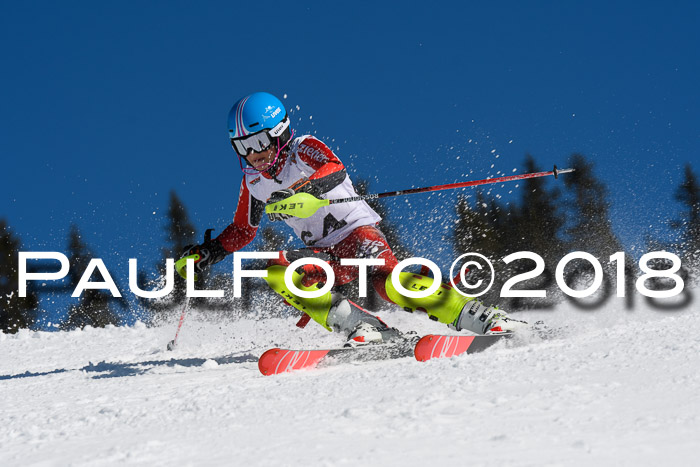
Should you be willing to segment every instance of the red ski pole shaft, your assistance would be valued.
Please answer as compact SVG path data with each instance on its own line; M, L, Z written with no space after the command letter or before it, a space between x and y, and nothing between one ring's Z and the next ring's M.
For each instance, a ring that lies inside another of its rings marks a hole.
M187 297L180 317L179 322L174 339L168 343L167 349L172 350L175 348L181 327L182 327L187 311L189 307L190 297Z
M576 169L571 168L567 169L558 169L555 165L553 171L530 173L501 177L440 185L381 193L379 194L371 194L354 197L327 200L332 204L372 199L379 199L388 197L429 192L460 188L489 184L508 182L518 180L550 176L557 178L559 174L572 172Z
M167 350L173 350L176 346L178 337L190 304L190 298L188 295L183 307L174 339L168 343ZM180 271L185 268L188 260L190 259L199 260L200 254L192 254L194 255L189 255L182 258L176 262L176 268L178 273L185 279L185 275ZM204 239L205 243L211 241L211 233L214 229L209 228L205 232ZM184 264L178 268L178 263L182 262L184 260ZM197 277L195 274L194 278L196 281ZM187 269L187 273L189 273L189 269Z

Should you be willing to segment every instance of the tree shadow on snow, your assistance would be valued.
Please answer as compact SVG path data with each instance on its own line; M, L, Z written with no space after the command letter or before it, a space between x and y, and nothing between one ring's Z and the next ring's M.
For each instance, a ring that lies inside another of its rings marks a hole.
M134 362L105 362L91 363L81 368L57 369L44 372L27 372L19 374L9 375L0 375L0 381L42 376L76 371L80 371L86 373L98 373L92 376L93 379L134 376L145 374L157 367L201 367L206 361L211 360L220 365L225 364L234 364L250 362L257 362L258 358L250 353L243 355L231 355L213 358L190 358L146 361Z

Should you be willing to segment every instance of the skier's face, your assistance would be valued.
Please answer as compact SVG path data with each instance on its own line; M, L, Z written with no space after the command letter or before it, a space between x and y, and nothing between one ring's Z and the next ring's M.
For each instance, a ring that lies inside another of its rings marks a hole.
M250 165L254 167L257 170L261 170L268 166L272 163L276 154L274 145L272 145L267 149L260 152L253 152L246 158Z

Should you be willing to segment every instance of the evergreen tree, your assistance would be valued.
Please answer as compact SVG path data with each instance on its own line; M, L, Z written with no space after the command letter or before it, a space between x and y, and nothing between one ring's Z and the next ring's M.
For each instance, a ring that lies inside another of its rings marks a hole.
M619 251L624 251L621 242L613 231L610 215L611 204L608 198L608 191L604 184L595 176L593 163L581 154L573 154L570 159L570 165L575 171L565 175L564 180L567 191L567 203L571 220L565 230L570 250L587 252L597 258L602 265L605 276L603 287L609 289L616 275L615 271L616 267L609 260L610 256ZM570 277L589 277L593 272L592 266L583 261L575 261L568 267L565 279L570 286L576 286L576 281L571 282ZM628 254L625 266L627 281L627 289L633 279L635 268L631 258ZM578 304L590 303L584 307L590 307L591 301L580 301L571 299Z
M475 200L470 203L471 195L459 195L455 206L456 216L452 240L456 255L461 255L467 252L475 252L483 254L487 252L486 256L490 256L493 249L486 246L495 240L497 243L497 236L494 230L494 219L491 217L483 217L483 209L488 206L485 202L482 191L477 189Z
M547 189L547 179L540 177L524 179L520 204L508 221L508 236L511 242L508 249L510 252L521 251L532 251L544 259L545 270L540 276L520 283L515 288L545 290L549 298L544 299L526 298L515 298L510 306L517 309L530 307L551 305L553 296L558 291L554 277L556 266L567 250L567 245L562 238L562 231L565 224L565 214L557 207L561 193L558 188ZM533 270L534 262L526 260L519 260L506 267L507 277ZM524 173L542 172L531 155L526 155Z
M484 194L481 190L477 190L473 206L470 205L468 196L459 196L456 207L457 218L453 235L453 241L455 249L458 255L468 252L476 252L492 258L499 258L510 253L512 243L508 241L509 220L514 211L505 208L494 198Z
M118 325L120 321L112 306L114 299L110 293L104 290L88 289L83 291L78 304L72 306L65 321L61 324L61 328L67 330L88 326L97 327L104 327L108 325ZM68 275L71 290L75 289L87 267L90 260L93 256L88 247L84 242L77 226L72 224L69 236L68 249L70 268Z
M36 318L36 309L38 305L38 298L35 292L28 286L27 297L19 298L18 285L18 253L21 249L21 241L11 233L5 220L0 219L0 332L9 333L16 333L19 329L32 327Z
M680 232L680 242L678 249L682 256L683 262L686 265L697 275L700 270L700 184L697 176L693 171L690 164L686 164L684 180L677 189L675 196L676 200L682 203L684 209L681 214L681 217L672 223L672 227Z
M469 197L465 195L459 195L455 206L456 214L456 219L454 224L453 239L453 245L455 250L458 255L470 251L478 240L476 237L481 235L480 229L480 225L478 221L478 213L470 205L468 199Z
M159 288L165 285L166 259L171 258L177 261L183 253L186 247L197 243L196 230L189 217L185 206L175 192L171 190L170 195L165 229L166 235L166 245L162 250L162 261L157 266L160 277L149 286ZM175 272L173 291L167 296L161 299L147 301L148 307L151 311L161 311L179 308L186 298L186 282ZM199 280L203 280L205 275L198 275Z
M564 213L558 208L558 201L562 192L557 188L547 190L547 180L543 177L525 179L522 191L522 197L516 220L510 220L517 224L520 235L514 239L516 244L515 249L519 251L532 251L542 256L548 266L555 264L561 257L566 248L564 242L561 238L562 229L565 223ZM540 172L541 168L537 166L533 157L527 154L524 167L525 173Z
M196 229L190 220L185 206L174 191L171 191L167 216L166 235L168 246L163 249L163 259L170 258L178 259L182 254L186 246L192 245L197 243Z
M566 229L572 249L586 251L604 262L614 253L623 249L621 243L613 231L610 216L610 203L608 199L608 191L604 184L594 175L593 163L588 161L583 155L573 154L570 160L570 165L576 170L564 176L565 184L572 197L568 204L572 209L573 224Z
M508 302L500 296L500 291L507 275L506 266L500 259L514 251L514 229L512 224L516 211L514 207L506 207L495 198L478 190L475 195L473 203L469 203L469 197L459 196L456 206L457 217L453 234L453 241L456 257L466 253L478 253L488 257L494 267L495 277L494 282L490 290L479 298L484 303L500 306L504 308L508 307ZM468 281L473 283L479 280L491 281L491 270L471 268Z
M540 307L550 303L552 294L555 290L554 272L557 262L566 250L566 243L562 238L562 232L565 221L564 214L557 206L561 193L557 188L548 189L546 180L542 178L526 178L519 190L522 196L518 204L503 204L495 197L478 190L472 203L465 197L460 197L456 205L457 218L452 241L457 255L472 252L483 254L491 260L496 276L492 288L480 298L484 303L497 305L510 311L536 306ZM519 251L531 251L542 257L545 263L545 271L538 277L518 284L514 289L546 289L549 298L545 300L530 298L505 298L500 296L502 286L508 279L534 269L534 262L522 259L506 264L501 260L508 255ZM491 280L490 271L475 269L471 273L470 282ZM541 171L532 156L526 155L524 166L525 173Z

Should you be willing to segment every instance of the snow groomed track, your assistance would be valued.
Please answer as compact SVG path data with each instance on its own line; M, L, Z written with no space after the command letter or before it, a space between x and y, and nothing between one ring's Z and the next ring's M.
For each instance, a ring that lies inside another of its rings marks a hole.
M310 325L304 332L294 327L295 318L209 322L206 313L193 314L183 328L180 345L173 353L163 350L177 323L150 328L143 326L52 333L23 331L16 335L0 335L0 394L0 465L204 465L422 465L428 461L437 465L692 465L696 459L700 426L700 329L696 305L676 313L610 306L604 310L582 312L565 305L554 311L519 313L530 321L541 319L558 332L547 341L528 335L476 354L422 363L412 358L345 365L268 377L259 374L255 358L274 345L328 347L341 345L340 337ZM445 332L440 324L398 311L381 313L388 324L423 334Z

